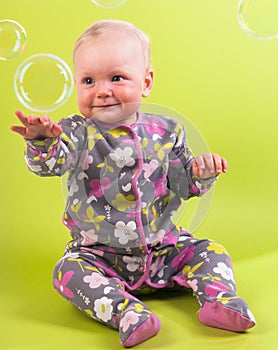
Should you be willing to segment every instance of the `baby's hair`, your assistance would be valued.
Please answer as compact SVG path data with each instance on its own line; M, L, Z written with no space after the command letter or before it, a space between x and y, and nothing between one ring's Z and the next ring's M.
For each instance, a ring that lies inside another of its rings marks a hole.
M117 31L129 38L133 38L138 41L138 42L141 47L144 58L146 64L146 68L150 68L150 41L147 35L142 31L132 24L128 22L117 20L100 20L91 25L80 37L76 40L73 52L73 59L74 59L76 51L82 44L93 40L97 38L106 37L113 33Z

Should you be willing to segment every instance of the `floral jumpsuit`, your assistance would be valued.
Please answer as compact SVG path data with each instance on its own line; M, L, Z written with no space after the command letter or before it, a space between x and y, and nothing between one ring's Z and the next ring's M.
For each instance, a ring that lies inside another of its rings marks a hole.
M132 126L119 126L115 128L104 125L95 124L92 120L75 115L70 116L60 121L63 132L59 137L42 140L26 140L26 159L29 169L40 176L61 176L67 172L68 176L67 182L68 192L63 221L70 231L72 239L68 242L64 256L60 259L55 268L53 282L56 289L64 297L90 317L119 330L123 345L135 329L146 321L153 312L135 296L140 292L145 293L163 288L171 288L180 286L192 289L201 307L207 302L212 303L216 301L228 307L248 320L252 320L252 315L245 302L236 295L236 288L231 260L223 246L211 240L194 238L190 233L173 223L172 218L179 207L182 199L187 200L194 196L201 196L214 184L216 177L202 180L192 174L192 166L193 158L186 142L186 135L183 127L178 121L162 116L138 112L137 120Z

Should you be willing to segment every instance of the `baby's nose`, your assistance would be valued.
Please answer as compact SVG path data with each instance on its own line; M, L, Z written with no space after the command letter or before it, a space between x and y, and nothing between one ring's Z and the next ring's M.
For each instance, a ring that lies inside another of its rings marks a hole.
M97 97L105 97L110 96L112 95L112 91L111 86L109 83L99 83L97 87Z

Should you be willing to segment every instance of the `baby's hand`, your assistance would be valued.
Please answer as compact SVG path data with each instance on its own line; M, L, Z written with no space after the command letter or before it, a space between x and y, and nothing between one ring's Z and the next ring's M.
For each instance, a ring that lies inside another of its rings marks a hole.
M62 133L62 127L56 123L52 120L45 114L39 116L32 114L27 116L18 109L15 113L18 118L23 125L24 126L11 126L10 129L15 132L19 134L25 138L30 140L35 139L42 139L56 137Z
M225 158L223 158L220 156L216 154L201 154L203 155L196 156L193 162L192 166L194 175L195 175L203 179L209 178L218 175L223 172L227 172L228 168L228 164Z

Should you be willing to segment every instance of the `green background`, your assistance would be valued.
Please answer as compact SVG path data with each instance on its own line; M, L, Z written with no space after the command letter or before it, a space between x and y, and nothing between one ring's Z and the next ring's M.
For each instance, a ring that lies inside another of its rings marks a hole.
M189 295L162 295L157 299L148 297L146 302L162 320L163 328L158 336L136 347L142 349L176 349L180 346L185 349L254 349L277 350L277 251L278 247L277 230L277 122L278 40L255 40L246 35L237 22L237 1L209 0L129 0L122 6L112 9L99 8L89 0L0 0L0 19L12 19L22 24L28 34L28 45L22 56L12 60L0 61L1 124L0 128L1 184L1 204L0 227L1 231L0 342L0 349L120 349L117 333L91 321L62 300L51 287L51 275L53 267L62 254L69 234L60 221L64 205L61 179L41 179L27 171L23 155L24 142L21 138L9 131L9 126L17 122L13 112L17 109L30 113L17 99L13 87L13 78L18 65L26 58L37 53L51 53L60 57L72 67L72 47L77 37L94 21L107 18L131 21L149 35L152 43L152 62L155 72L155 83L151 96L145 101L161 111L170 110L191 122L213 152L222 154L229 162L229 172L221 176L213 194L213 201L208 201L209 214L194 234L200 237L210 237L223 243L232 256L236 270L239 292L248 302L257 319L258 325L247 334L241 335L202 326L196 318L197 304ZM70 99L62 108L48 114L57 121L63 116L78 112L74 92ZM183 225L189 223L186 215L180 219ZM277 23L277 13L270 19Z

